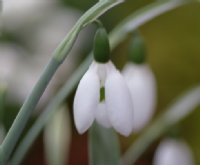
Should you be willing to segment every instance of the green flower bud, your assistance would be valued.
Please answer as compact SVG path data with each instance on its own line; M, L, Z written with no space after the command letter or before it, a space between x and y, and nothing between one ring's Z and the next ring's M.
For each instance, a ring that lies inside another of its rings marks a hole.
M100 27L97 31L95 35L94 43L93 54L94 52L94 57L95 61L99 62L100 63L105 63L109 61L110 59L110 49L108 35L106 31L103 27Z
M130 44L129 51L129 58L131 62L132 60L132 62L137 64L141 64L145 62L146 53L146 49L143 38L138 34L135 34L133 37L133 38Z

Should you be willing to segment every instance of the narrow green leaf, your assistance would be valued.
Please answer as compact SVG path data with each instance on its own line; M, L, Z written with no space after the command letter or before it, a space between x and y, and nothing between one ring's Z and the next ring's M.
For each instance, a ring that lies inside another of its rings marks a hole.
M19 139L21 134L25 127L29 119L39 100L46 88L51 79L61 64L65 59L73 46L74 43L81 29L88 25L88 24L92 22L109 9L122 2L120 1L114 0L110 0L108 1L102 1L97 3L92 7L84 13L61 43L55 51L52 57L49 62L45 68L38 81L29 95L22 106L12 125L7 134L1 146L0 147L0 164L4 164L9 160L10 156L13 151L15 146Z
M115 47L120 43L124 41L128 34L132 32L142 25L143 25L148 22L161 15L179 7L190 3L194 1L191 0L168 0L164 1L160 1L152 3L136 11L131 14L126 18L122 21L120 23L110 34L110 43L111 49Z
M107 129L100 126L96 123L95 122L89 132L89 151L90 165L120 165L120 152L118 139L116 133L111 129Z
M4 110L5 106L4 108L5 104L5 97L7 90L7 88L5 84L4 83L0 83L0 124L4 123L3 122Z
M162 135L169 130L169 128L179 122L183 119L189 114L192 113L195 108L199 105L200 105L200 86L197 87L188 91L188 92L177 99L174 104L173 104L168 108L164 111L164 113L159 116L147 129L130 147L123 156L122 158L123 162L123 164L127 165L131 165L135 163L138 158L143 154L150 145L151 144Z
M74 73L66 83L59 91L55 97L50 101L48 106L45 109L40 115L37 119L36 121L28 132L23 140L22 140L14 153L13 157L12 158L9 162L9 165L20 165L24 157L33 143L34 141L47 123L54 115L55 114L58 107L62 104L65 99L73 90L84 73L87 69L92 60L92 56L88 56L85 60L77 69Z
M4 120L5 105L5 99L7 91L7 88L6 84L5 84L1 82L0 85L0 144L1 144L4 138L6 133L5 130L3 123L4 124L3 118Z
M22 141L15 152L10 164L20 164L20 163L24 157L28 150L47 122L53 115L56 108L57 107L68 97L70 93L74 88L77 84L83 74L88 67L91 62L92 58L90 53L90 57L87 58L83 64L76 71L70 79L66 83L64 86L50 102L50 103L40 116L39 116L37 120L29 131L25 138ZM111 49L115 48L118 44L124 41L124 40L128 35L130 33L136 29L140 26L150 21L156 17L164 13L174 9L182 5L186 4L185 1L181 1L174 0L176 1L159 2L155 2L147 6L132 14L127 18L124 20L113 30L112 31L109 36L111 47ZM102 14L101 12L97 15L90 20L91 16L90 17L91 12L91 10L87 15L87 19L82 22L82 25L86 26L88 24ZM3 153L0 152L0 158ZM113 7L112 5L108 7ZM104 9L102 12L105 12ZM101 1L104 2L104 0ZM106 10L108 10L107 7Z

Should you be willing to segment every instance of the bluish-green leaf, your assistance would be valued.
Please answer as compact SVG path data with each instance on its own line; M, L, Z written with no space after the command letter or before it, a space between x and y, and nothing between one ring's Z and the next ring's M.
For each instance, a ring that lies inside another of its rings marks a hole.
M0 124L1 124L5 123L3 121L4 117L5 105L6 97L7 89L7 85L4 83L0 82Z
M89 153L90 165L120 165L120 152L118 139L116 133L111 129L107 129L100 126L97 124L95 122L89 132Z

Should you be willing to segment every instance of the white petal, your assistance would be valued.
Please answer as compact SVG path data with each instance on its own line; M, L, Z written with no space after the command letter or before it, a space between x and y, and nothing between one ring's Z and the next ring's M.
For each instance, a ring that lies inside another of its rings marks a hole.
M85 74L81 80L79 84L75 95L74 102L74 118L76 127L79 133L84 133L91 125L95 117L95 111L99 102L99 96L100 84L99 79L94 68L94 66L91 66L87 72Z
M69 113L69 109L67 107L63 106L58 109L51 120L49 121L44 130L44 144L46 160L48 165L62 165L66 164L67 158L70 148L72 134L70 117Z
M131 133L132 129L133 111L133 107L130 94L127 86L122 76L116 69L112 68L108 74L107 77L105 84L105 100L109 116L110 121L113 127L120 133L125 136L127 136Z
M149 121L152 117L155 109L156 101L156 86L155 79L151 71L148 66L144 65L138 65L130 64L126 66L123 72L123 73L131 94L134 110L133 131L137 132L143 128Z
M108 117L108 113L106 107L105 102L103 102L99 104L97 108L96 115L96 121L101 125L107 128L110 128L111 126L111 124Z
M153 165L194 165L194 162L191 151L187 145L182 141L177 141L168 139L162 142L161 143L158 148L155 154L154 161Z

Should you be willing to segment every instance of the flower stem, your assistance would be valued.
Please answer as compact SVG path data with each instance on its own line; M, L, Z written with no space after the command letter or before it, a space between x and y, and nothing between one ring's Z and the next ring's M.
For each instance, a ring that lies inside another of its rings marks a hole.
M65 99L65 98L69 96L69 95L73 90L82 76L84 74L92 60L91 56L87 57L84 62L80 65L72 76L66 83L59 91L56 95L50 102L50 103L41 114L36 121L22 141L19 145L19 146L16 150L10 162L9 161L9 165L16 165L20 164L28 150L45 125L53 115L58 107L60 106Z
M2 144L0 150L1 154L0 161L4 165L10 155L25 126L31 114L38 102L49 81L51 80L52 76L53 75L60 64L55 58L52 58L51 60L45 69L41 77L36 85L32 91L32 92L21 108L11 127Z
M165 1L157 1L146 6L136 11L131 14L118 25L111 33L111 35L113 35L113 36L110 41L111 45L111 48L115 47L126 38L128 34L132 32L142 25L143 25L148 22L161 15L179 7L188 3L194 2L191 0L167 0ZM112 34L116 34L114 33L118 32L118 35L114 35Z
M0 124L3 124L4 123L3 119L4 121L4 117L5 105L5 99L7 91L7 88L5 84L4 83L0 83Z
M9 158L22 132L27 122L30 117L32 112L35 108L40 98L47 86L57 69L67 56L71 49L81 29L93 21L109 9L118 4L122 2L121 1L115 0L103 0L101 1L100 1L92 7L80 18L72 29L58 47L55 51L49 63L45 69L39 80L36 84L31 93L26 100L20 110L10 129L3 142L0 148L0 164L5 164Z

